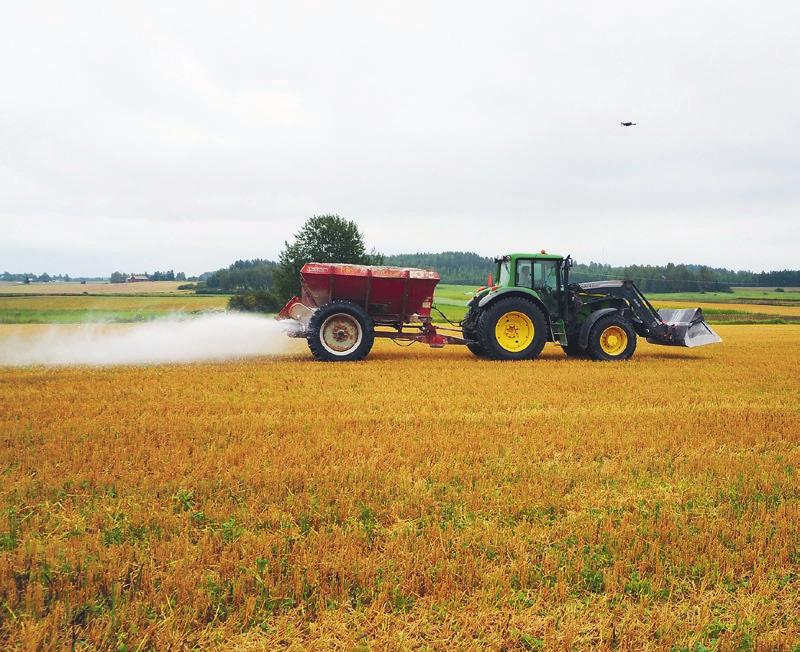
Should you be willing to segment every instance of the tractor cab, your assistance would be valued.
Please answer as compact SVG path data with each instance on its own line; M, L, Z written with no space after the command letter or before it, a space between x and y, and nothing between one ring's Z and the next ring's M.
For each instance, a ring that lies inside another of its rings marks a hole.
M518 288L534 292L544 305L552 318L556 319L565 315L566 290L568 283L568 271L572 264L571 256L564 257L546 253L543 249L539 254L521 253L510 254L495 259L497 284L498 290L509 288Z

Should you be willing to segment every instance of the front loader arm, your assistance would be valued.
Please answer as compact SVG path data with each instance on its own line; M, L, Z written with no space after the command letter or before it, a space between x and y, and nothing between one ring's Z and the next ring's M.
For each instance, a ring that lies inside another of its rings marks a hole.
M664 345L693 347L723 341L705 321L700 308L675 310L669 309L656 310L632 281L598 281L578 284L579 291L592 296L612 297L624 300L631 313L633 326L637 333L647 338L648 342Z
M668 329L659 314L637 287L633 281L597 281L578 284L579 292L588 294L593 296L610 297L623 300L627 305L633 325L638 334L645 337L664 337Z

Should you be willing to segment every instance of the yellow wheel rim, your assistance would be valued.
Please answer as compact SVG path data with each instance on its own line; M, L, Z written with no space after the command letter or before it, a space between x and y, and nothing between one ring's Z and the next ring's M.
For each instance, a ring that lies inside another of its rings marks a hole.
M621 354L626 350L628 343L628 336L625 330L619 326L613 325L606 328L600 335L600 346L603 352L610 356L617 356Z
M523 350L529 346L534 338L534 325L531 319L523 313L516 311L511 311L501 316L496 325L495 330L496 339L499 345L504 349L510 352L518 352Z

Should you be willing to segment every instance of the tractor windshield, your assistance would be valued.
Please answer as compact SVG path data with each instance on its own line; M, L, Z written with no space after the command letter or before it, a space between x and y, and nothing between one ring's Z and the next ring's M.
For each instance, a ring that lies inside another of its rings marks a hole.
M558 261L548 261L546 262L536 262L535 265L536 270L535 275L535 287L539 289L545 289L553 291L558 290L558 279L557 277Z
M502 287L506 287L511 285L511 281L510 262L508 259L502 259L498 261L499 263L499 275L498 284Z

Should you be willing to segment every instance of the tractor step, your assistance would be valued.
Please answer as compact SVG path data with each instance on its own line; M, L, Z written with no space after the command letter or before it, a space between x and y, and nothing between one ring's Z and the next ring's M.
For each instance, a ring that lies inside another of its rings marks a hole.
M566 346L568 342L567 337L565 326L563 320L557 320L551 322L551 329L553 337L553 341L558 342L562 346Z

